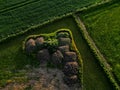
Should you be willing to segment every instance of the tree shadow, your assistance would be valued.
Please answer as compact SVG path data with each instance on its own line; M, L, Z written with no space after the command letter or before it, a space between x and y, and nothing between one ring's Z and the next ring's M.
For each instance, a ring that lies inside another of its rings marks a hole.
M39 66L39 63L35 57L30 56L26 55L26 54L22 49L22 48L21 46L18 50L14 59L15 63L14 61L15 65L15 69L21 69L25 68L26 65L29 65L35 67Z

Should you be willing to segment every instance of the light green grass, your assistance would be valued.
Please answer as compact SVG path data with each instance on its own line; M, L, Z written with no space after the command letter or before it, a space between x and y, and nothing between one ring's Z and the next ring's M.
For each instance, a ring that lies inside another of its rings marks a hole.
M65 16L65 15L69 13L74 12L78 9L82 8L83 7L88 6L97 2L104 1L102 0L26 0L28 1L22 0L0 0L0 40L6 37L8 37L8 35L14 34L23 31L28 28L35 25L44 23L44 22L55 19L59 17Z
M33 34L49 33L54 31L58 29L65 28L67 28L71 30L77 47L79 51L81 54L83 61L84 66L83 69L83 80L84 90L112 90L112 88L111 84L107 78L106 77L102 69L95 58L92 54L86 42L83 38L73 18L69 17L68 18L64 18L62 19L41 27L36 28L36 30L31 31L25 34L12 39L7 41L0 44L0 70L1 74L0 76L0 80L6 80L10 78L15 76L15 74L18 74L19 77L19 73L15 72L17 73L13 72L16 71L25 67L25 65L29 64L33 66L38 66L37 60L36 62L35 60L37 59L33 59L26 56L22 51L22 43L25 38L30 35ZM10 76L4 72L8 71L12 73L11 74ZM6 76L8 77L5 77Z
M117 77L119 81L120 84L120 2L119 2L117 3L116 3L112 5L98 9L92 12L88 12L88 13L82 15L84 23L85 23L88 29L88 31L90 35L93 39L100 50L101 52L107 60L110 65L111 65L112 69L112 70L115 74Z

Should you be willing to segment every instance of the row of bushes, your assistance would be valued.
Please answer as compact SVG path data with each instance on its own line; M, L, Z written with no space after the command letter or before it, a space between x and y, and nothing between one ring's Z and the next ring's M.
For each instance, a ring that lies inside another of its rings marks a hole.
M56 38L60 36L58 35L57 37L57 33L63 31L61 32L65 31L63 32L68 32L70 30L66 29L60 29L52 33L48 34L43 34L33 35L29 35L28 38L27 36L23 42L23 47L22 47L24 51L25 47L25 42L29 39L31 38L36 39L37 37L41 37L40 36L45 38L45 40L49 40L50 38L51 37ZM66 34L64 36L68 37L66 35ZM52 42L54 42L53 40ZM68 35L68 34L67 33L67 35ZM50 44L50 43L49 42L49 44Z
M81 82L82 87L81 85L82 89L83 87L83 61L79 51L78 50L74 41L74 39L71 31L69 31L70 35L72 39L72 43L73 49L74 50L77 52L78 56L78 61L79 59L78 63L80 67L79 70L79 78Z
M79 16L78 16L74 14L73 16L77 24L80 29L80 31L81 31L83 36L87 42L90 48L97 59L100 65L103 69L109 79L113 86L116 90L119 90L119 86L115 80L115 78L113 76L111 67L109 66L106 60L100 52L96 46L92 39L89 35L83 23L80 19Z
M68 32L70 35L70 37L72 41L71 50L76 51L78 58L78 63L80 67L79 70L79 77L78 75L81 85L82 88L83 86L83 64L81 56L77 48L73 38L72 32L68 29L60 29L54 32L55 33L46 34L32 35L29 36L25 38L25 40L23 42L23 47L22 47L24 51L25 49L25 44L28 39L32 38L36 38L40 36L46 37L55 36L57 35L57 33L61 32L65 31L63 32ZM59 37L59 36L58 35L58 37Z

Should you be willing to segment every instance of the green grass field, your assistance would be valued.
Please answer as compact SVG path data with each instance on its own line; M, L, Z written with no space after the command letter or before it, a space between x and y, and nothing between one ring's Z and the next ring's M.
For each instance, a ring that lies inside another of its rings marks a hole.
M104 71L95 55L91 50L89 46L87 41L85 40L82 32L78 26L76 22L72 16L75 12L81 10L79 9L83 9L85 11L80 11L80 17L86 26L88 32L93 40L100 51L104 56L107 61L111 66L112 70L119 85L120 85L120 29L120 4L119 0L113 0L116 2L111 2L111 3L96 7L93 5L98 5L97 3L104 1L108 1L106 0L51 0L53 1L47 0L0 0L0 88L7 85L12 82L24 83L28 80L25 76L26 72L24 71L27 70L26 65L30 65L33 67L37 67L39 66L39 62L34 58L30 57L26 55L25 54L22 49L23 42L27 36L35 34L41 34L54 32L56 30L63 28L70 29L72 32L76 46L80 53L83 60L83 90L113 90L115 89L107 76ZM14 35L16 34L18 35L14 37L10 37L10 36ZM89 6L93 6L93 7L89 9L88 5ZM10 38L3 40L8 37Z
M113 90L111 83L110 83L96 59L92 53L91 52L86 42L82 36L79 29L76 24L76 23L72 17L67 17L69 18L64 18L60 20L58 20L54 22L41 27L36 28L35 30L31 30L31 31L23 35L17 36L17 37L10 40L8 40L0 44L0 61L1 59L0 66L0 81L2 84L5 84L5 81L9 80L15 76L19 77L20 76L24 76L24 73L18 73L17 71L22 69L28 64L32 65L34 67L38 66L38 62L35 61L35 59L30 58L25 55L22 51L22 43L25 38L29 35L33 34L48 33L49 33L61 28L67 28L71 30L73 34L74 39L78 49L81 54L83 61L84 66L83 69L83 80L84 90ZM3 82L4 80L4 83Z
M27 0L29 1L23 0L0 0L0 40L6 37L9 37L9 35L21 32L30 27L35 25L42 24L47 21L50 20L57 19L55 18L64 16L69 13L74 12L78 9L82 8L83 7L88 6L92 4L99 2L104 0L81 0L83 1L75 0L51 0L53 1L47 0Z
M87 27L88 31L90 35L93 39L100 50L101 52L107 60L110 65L111 65L112 69L112 70L114 73L116 77L117 75L118 83L120 83L120 2L119 2L117 3L116 3L112 5L95 10L92 12L83 13L82 16L84 22Z

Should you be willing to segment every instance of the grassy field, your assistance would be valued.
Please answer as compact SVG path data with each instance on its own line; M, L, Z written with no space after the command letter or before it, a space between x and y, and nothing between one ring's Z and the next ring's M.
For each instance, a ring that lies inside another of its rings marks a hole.
M86 42L83 38L73 18L69 17L68 18L64 18L60 20L54 22L44 26L36 28L35 30L31 30L31 31L25 34L4 42L0 44L0 78L0 82L1 84L5 84L6 81L9 80L15 76L15 77L19 77L24 76L24 73L16 72L19 70L20 70L24 69L25 65L31 64L30 65L34 66L32 67L38 66L38 62L35 61L35 59L27 57L22 51L22 43L25 38L29 35L33 34L48 33L49 33L61 28L67 28L71 30L73 34L74 39L78 49L80 51L83 61L84 66L83 69L83 78L84 90L113 90L113 89L110 82L109 81L106 77L102 69L95 58L92 54Z
M26 0L28 1L24 0L0 0L0 5L1 3L0 7L0 11L3 11L11 8L12 7L18 6L21 5L28 3L31 3L39 0Z
M92 12L83 13L81 16L82 16L84 22L88 29L88 31L90 35L93 39L100 50L101 52L107 60L110 65L111 65L112 69L113 73L114 71L115 76L117 76L118 82L120 85L120 2L116 3L112 5L95 10Z
M47 0L27 0L29 1L23 0L0 0L0 40L6 37L7 37L12 34L18 33L25 30L26 29L32 26L39 24L41 24L47 21L52 19L56 19L58 17L62 17L62 16L75 11L83 7L88 6L92 4L99 2L104 0L81 0L83 1L75 0L51 0L53 1Z

